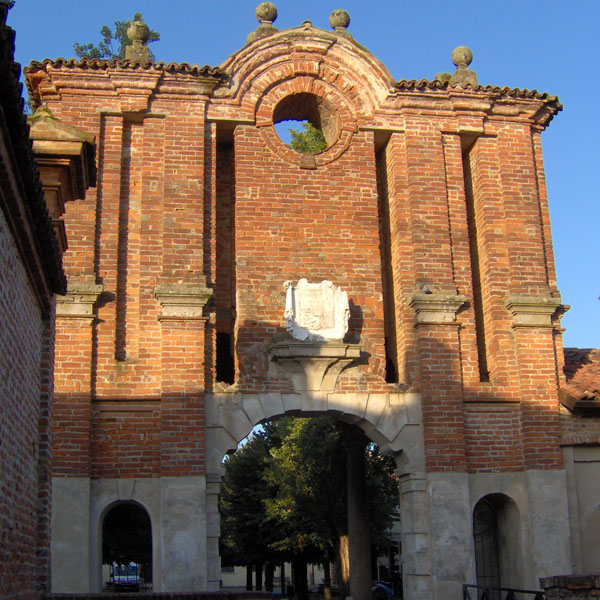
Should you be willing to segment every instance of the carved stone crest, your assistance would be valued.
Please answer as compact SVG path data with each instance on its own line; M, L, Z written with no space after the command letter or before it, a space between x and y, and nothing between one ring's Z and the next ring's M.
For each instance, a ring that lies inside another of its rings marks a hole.
M330 340L342 340L347 331L350 312L347 293L330 281L325 280L320 283L310 283L305 279L300 279L295 287L291 281L285 283L286 293L286 302L284 315L286 320L286 328L293 338L301 341L316 342L324 342Z

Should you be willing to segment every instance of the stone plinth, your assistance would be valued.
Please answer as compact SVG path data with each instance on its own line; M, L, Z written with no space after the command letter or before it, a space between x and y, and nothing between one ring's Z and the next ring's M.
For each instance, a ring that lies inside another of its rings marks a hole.
M103 286L97 284L82 282L69 283L66 295L57 297L56 310L57 317L70 318L81 318L94 319L94 305L103 290Z
M205 281L194 284L166 284L159 286L155 289L155 297L161 305L163 310L160 320L171 319L198 319L203 318L203 308L212 295L212 290L206 287Z
M459 308L466 302L466 296L449 293L415 293L409 299L409 306L415 311L417 319L417 324L435 324L454 323L456 320L456 314Z

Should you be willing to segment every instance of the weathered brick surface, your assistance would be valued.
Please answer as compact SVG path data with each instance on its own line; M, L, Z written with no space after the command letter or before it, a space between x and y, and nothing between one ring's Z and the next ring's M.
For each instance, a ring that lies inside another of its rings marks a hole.
M337 161L317 170L302 170L272 155L256 128L248 126L236 130L236 174L235 235L237 303L237 338L240 380L248 391L272 390L277 384L265 378L264 363L258 363L254 355L264 351L260 345L281 331L282 311L285 301L284 280L298 281L302 276L318 282L327 278L348 291L352 311L347 339L362 342L364 350L371 355L365 374L373 387L380 387L384 376L383 317L377 190L373 143L370 134L358 134L350 149Z
M0 446L0 562L2 569L0 576L0 596L6 598L35 598L38 492L38 459L40 448L38 433L38 423L40 415L40 366L42 358L43 330L39 307L4 217L4 213L0 210L0 254L2 261L0 272L0 320L2 327L0 338L0 355L2 359L2 375L0 379L1 435Z
M327 47L308 29L287 46L267 45L253 57L247 47L225 64L228 84L181 69L141 69L106 64L95 69L58 62L35 68L35 91L56 116L97 137L99 179L97 190L67 210L67 269L71 278L103 285L93 323L62 319L57 328L56 474L102 477L201 474L204 468L204 394L215 389L216 333L230 333L238 392L292 391L291 380L269 373L265 347L283 332L284 281L329 279L349 292L351 307L350 330L345 340L363 345L362 365L339 378L340 391L386 391L392 383L422 394L426 459L428 470L484 472L560 467L558 396L561 342L556 320L519 327L505 304L509 296L557 297L539 134L557 107L548 97L485 89L467 93L459 88L421 88L405 81L390 92L388 77L345 39ZM313 159L299 156L281 143L272 127L275 112L302 111L309 95L320 105L331 147ZM153 291L162 284L192 284L204 278L214 294L201 319L165 320ZM409 299L423 288L435 294L457 294L466 300L446 322L418 322ZM520 104L509 116L503 102Z
M600 597L600 576L596 573L591 574L577 575L565 575L542 578L540 581L541 586L544 590L547 600L583 600L596 599Z
M49 543L51 510L51 456L54 353L54 293L63 293L66 284L60 258L59 248L48 213L30 142L19 81L20 67L14 61L14 33L5 23L8 6L0 6L0 36L3 41L0 48L0 164L0 597L21 600L37 599L49 589Z
M125 404L118 402L97 402L92 406L91 425L91 450L92 461L90 467L91 477L117 478L122 477L146 477L156 475L160 472L161 440L160 408L157 402L132 401Z

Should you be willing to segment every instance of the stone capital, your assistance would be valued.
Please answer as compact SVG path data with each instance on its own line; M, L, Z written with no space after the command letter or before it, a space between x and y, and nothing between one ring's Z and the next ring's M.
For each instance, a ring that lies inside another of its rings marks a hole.
M467 299L464 295L458 295L454 293L413 293L408 299L410 307L415 311L417 319L417 325L422 324L450 324L455 322L457 312Z
M554 327L553 316L562 306L561 299L549 296L540 296L515 294L508 297L505 302L505 306L513 316L513 327L537 327L550 328Z
M83 282L68 283L66 295L62 296L57 296L56 307L56 313L57 317L66 318L73 318L94 319L94 305L103 290L103 286L98 284Z
M203 318L203 308L211 297L213 293L211 289L207 287L204 278L201 282L193 283L163 284L155 288L155 297L160 304L163 310L159 320L191 320Z

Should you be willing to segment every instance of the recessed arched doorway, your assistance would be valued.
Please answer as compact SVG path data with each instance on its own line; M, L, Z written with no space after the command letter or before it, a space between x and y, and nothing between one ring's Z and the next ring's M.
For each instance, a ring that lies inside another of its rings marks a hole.
M102 523L102 565L110 567L106 570L110 579L103 575L103 587L108 583L114 591L122 591L129 589L133 591L151 588L152 584L152 531L150 518L146 510L139 504L135 502L119 502L111 507L105 514Z
M486 495L478 501L473 510L473 534L477 582L478 586L489 588L509 587L514 588L522 588L523 581L522 570L521 531L519 511L515 502L504 494L497 493ZM488 596L495 599L500 597L500 592L493 592Z

